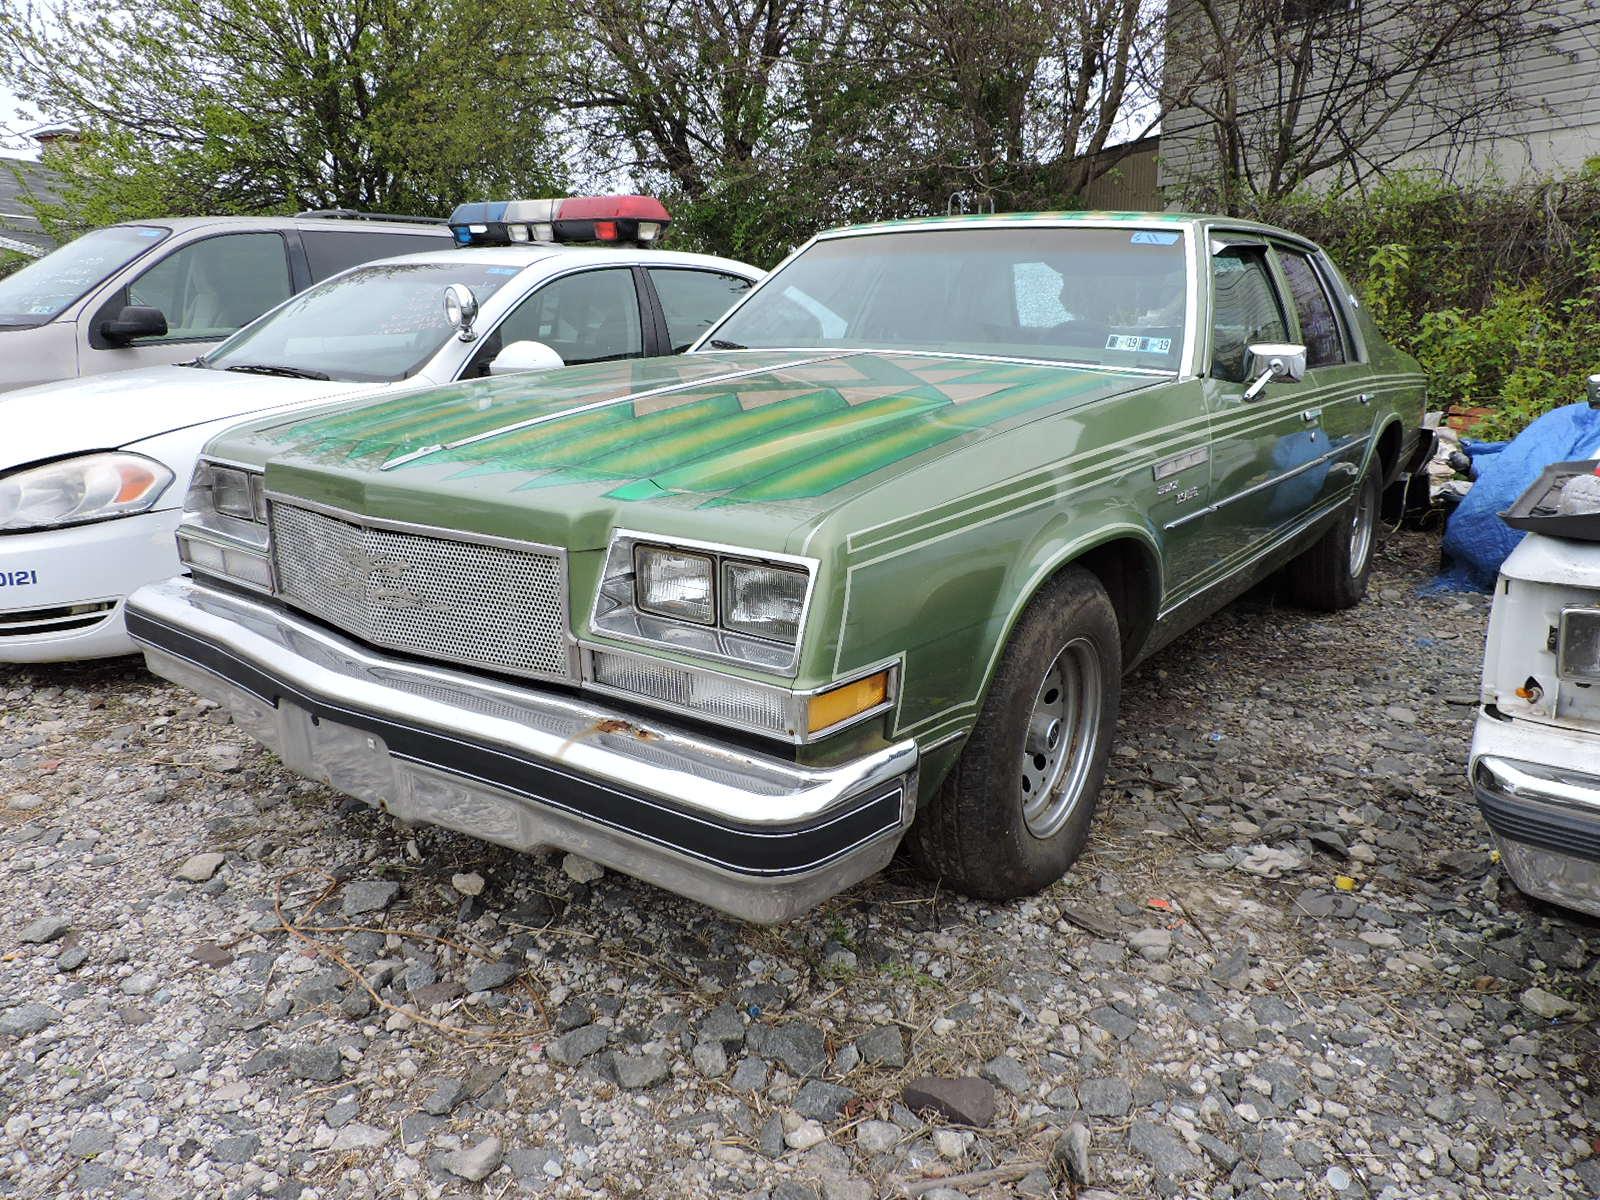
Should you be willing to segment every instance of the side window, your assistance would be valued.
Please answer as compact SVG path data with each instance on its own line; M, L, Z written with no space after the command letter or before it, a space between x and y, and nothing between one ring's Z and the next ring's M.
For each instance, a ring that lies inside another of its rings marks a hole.
M1307 349L1307 366L1312 368L1346 362L1343 338L1339 322L1315 267L1306 255L1280 248L1279 260L1298 314L1303 338Z
M1246 382L1247 347L1254 342L1286 342L1288 326L1269 271L1264 250L1250 247L1233 247L1212 256L1212 352L1211 374L1216 378L1237 383Z
M318 282L348 268L377 259L450 248L451 239L437 235L390 232L358 232L346 229L327 230L302 228L301 235L313 280Z
M540 341L558 352L567 366L642 356L643 344L637 293L630 268L605 268L565 276L543 286L522 301L484 341L465 373L469 378L487 374L488 365L503 347L520 340Z
M661 304L668 330L672 353L682 353L718 318L724 314L752 285L748 280L725 273L683 268L649 267L648 272Z
M208 238L180 248L146 271L128 287L128 305L157 307L167 318L168 332L164 340L214 339L231 334L292 294L283 237L273 233L239 233Z

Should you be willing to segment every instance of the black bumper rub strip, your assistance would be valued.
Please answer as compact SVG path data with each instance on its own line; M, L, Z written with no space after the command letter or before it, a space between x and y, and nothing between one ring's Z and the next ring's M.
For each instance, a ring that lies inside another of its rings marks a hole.
M1480 785L1475 785L1476 798L1487 823L1496 834L1508 840L1569 856L1600 862L1600 812L1591 813L1523 798L1513 798L1492 792Z
M511 792L541 805L596 822L737 873L762 877L794 875L816 869L882 834L899 829L904 781L894 781L866 793L853 808L792 826L754 828L686 811L651 796L620 791L609 784L556 767L532 756L463 739L453 734L349 709L299 687L184 631L129 609L125 620L133 639L189 661L275 706L284 698L315 717L378 735L396 757Z

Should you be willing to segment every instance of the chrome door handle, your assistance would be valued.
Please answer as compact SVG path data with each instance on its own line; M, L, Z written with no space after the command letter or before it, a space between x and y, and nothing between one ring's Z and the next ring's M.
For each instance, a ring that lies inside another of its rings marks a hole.
M1373 394L1362 392L1356 398L1361 405L1370 405L1374 398Z
M1301 413L1302 420L1310 425L1320 421L1323 412L1322 408L1318 407L1305 410Z

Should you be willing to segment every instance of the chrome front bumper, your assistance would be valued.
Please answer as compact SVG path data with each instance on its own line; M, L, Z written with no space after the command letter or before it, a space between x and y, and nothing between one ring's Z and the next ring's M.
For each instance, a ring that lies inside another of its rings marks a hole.
M1502 860L1520 891L1600 917L1600 775L1489 755L1474 758L1471 775L1475 796L1501 850Z
M567 850L747 920L771 923L792 917L886 866L914 813L918 755L910 739L831 768L813 768L730 745L682 728L645 722L574 695L512 684L381 654L273 605L178 578L140 588L127 602L127 627L154 672L223 704L241 728L268 746L289 766L409 821L429 822L524 851L546 846Z

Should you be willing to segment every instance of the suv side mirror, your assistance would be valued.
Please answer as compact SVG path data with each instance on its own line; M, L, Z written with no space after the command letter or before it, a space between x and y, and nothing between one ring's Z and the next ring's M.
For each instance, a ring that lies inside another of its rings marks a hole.
M128 346L135 338L165 336L168 332L168 324L163 312L155 307L127 305L123 307L115 318L102 322L100 326L101 336L109 343L116 346Z
M489 365L489 375L499 375L560 367L564 365L564 361L558 352L544 343L532 340L519 340L506 345Z
M1283 343L1255 343L1248 346L1246 376L1256 376L1243 395L1245 400L1251 400L1262 391L1269 382L1276 381L1289 383L1300 382L1304 377L1306 366L1306 349L1303 345Z

